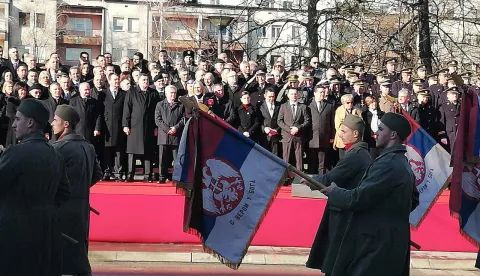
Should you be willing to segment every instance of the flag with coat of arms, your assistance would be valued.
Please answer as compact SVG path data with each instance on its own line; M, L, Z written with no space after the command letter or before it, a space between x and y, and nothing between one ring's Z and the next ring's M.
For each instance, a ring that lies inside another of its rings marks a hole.
M451 158L450 154L427 133L409 114L402 110L402 114L409 120L411 126L412 132L406 140L406 145L407 151L406 155L411 166L416 179L416 187L419 193L419 205L410 215L410 223L414 228L418 228L424 218L444 188L448 183L452 170L450 163Z
M197 115L193 116L186 124L179 147L178 156L174 168L173 179L177 186L187 191L184 216L184 231L197 235L201 238L205 251L211 253L223 263L232 268L237 269L240 265L254 236L280 187L284 182L287 175L289 164L280 159L234 129L220 119L215 118L201 110L197 110Z

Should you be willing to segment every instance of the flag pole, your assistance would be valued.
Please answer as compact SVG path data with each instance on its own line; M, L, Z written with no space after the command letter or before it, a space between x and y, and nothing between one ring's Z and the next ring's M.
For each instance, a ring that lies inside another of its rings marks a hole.
M326 188L326 186L320 183L309 176L303 172L299 170L295 167L291 165L289 165L288 168L290 170L307 181L313 186L319 190Z

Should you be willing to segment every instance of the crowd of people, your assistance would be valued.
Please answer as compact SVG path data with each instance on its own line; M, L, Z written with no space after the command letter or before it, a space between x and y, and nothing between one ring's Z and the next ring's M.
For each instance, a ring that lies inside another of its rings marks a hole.
M92 62L87 52L80 53L78 66L64 66L55 52L44 64L37 64L36 56L29 54L20 55L16 48L9 48L7 59L0 59L1 84L0 103L0 144L7 146L16 144L15 130L11 127L17 107L23 99L34 98L41 100L50 112L50 124L57 105L70 104L81 116L75 130L94 146L104 174L103 180L134 181L135 169L138 159L144 164L144 181L164 183L170 176L168 170L175 158L185 119L185 109L178 100L179 96L187 96L198 103L205 104L217 115L243 134L299 169L316 174L323 174L332 168L344 154L346 145L338 138L338 131L346 115L353 114L362 118L367 125L363 139L368 145L372 158L380 154L375 145L375 135L380 119L385 113L406 111L435 139L449 151L454 141L460 109L459 94L473 85L471 72L458 73L458 62L448 62L448 68L438 70L435 74L427 75L425 66L398 69L398 61L395 57L385 60L385 68L373 73L366 72L363 64L357 63L321 68L318 57L313 57L308 65L286 70L284 58L278 58L270 69L254 61L245 61L235 64L226 53L221 53L215 61L200 59L195 63L195 51L185 51L182 58L170 61L167 51L161 50L156 61L149 62L143 59L143 54L138 52L131 57L122 57L119 65L113 65L111 53L99 54ZM48 125L44 131L48 139L55 142L58 138ZM154 173L153 166L158 166L160 172Z

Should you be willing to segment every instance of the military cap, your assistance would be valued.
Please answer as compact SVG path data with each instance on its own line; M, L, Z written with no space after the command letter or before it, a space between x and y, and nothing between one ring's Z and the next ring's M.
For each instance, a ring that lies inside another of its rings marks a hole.
M364 80L357 80L353 82L353 85L356 86L363 86L366 84L362 81Z
M390 58L385 60L385 64L396 64L398 63L398 59L394 57L395 58Z
M447 65L450 66L458 66L458 62L456 60L452 60L448 62Z
M305 80L312 80L313 78L312 74L309 72L305 72L302 74L302 78Z
M364 68L364 64L360 63L353 63L353 66L356 67Z
M423 86L424 82L424 81L423 79L417 78L418 79L414 79L412 82L413 85L416 86Z
M33 90L43 90L44 88L41 84L37 83L34 83L33 85L28 88L28 90L29 92Z
M262 70L258 70L257 72L256 70L255 76L262 75L266 75L266 73Z
M379 75L384 76L385 75L385 71L381 70L382 71L378 71L374 73L376 76L381 76Z
M27 117L32 119L42 125L46 125L49 119L49 112L41 101L34 99L29 98L21 101L20 105L17 110L21 113Z
M57 107L54 114L61 118L62 120L67 121L73 126L76 126L80 120L80 116L77 112L72 106L63 104L58 106Z
M341 79L337 77L333 77L328 81L332 84L341 84Z
M324 79L320 81L316 84L316 86L325 87L329 87L330 82L328 80Z
M348 77L356 76L359 77L359 73L357 72L352 71L348 71L348 73L347 71Z
M460 92L458 87L456 86L452 86L454 87L451 87L445 90L444 92L446 92L449 93L447 92L455 93L459 94Z
M426 71L426 66L422 64L418 66L414 69L417 71Z
M153 82L159 81L158 80L162 79L162 75L161 74L158 74L154 77Z
M429 79L436 79L434 80L438 79L438 74L434 73L436 74L431 74L426 77Z
M190 50L187 50L183 52L183 57L189 56L193 58L194 58L195 54L194 51Z
M473 76L473 73L469 71L468 71L466 72L465 72L459 75L463 78L469 78Z
M365 122L363 121L361 117L350 114L348 114L345 118L343 122L343 125L354 131L356 130L360 133L363 134L365 129Z
M440 74L446 74L450 71L447 69L440 69L435 73Z
M300 81L297 79L299 78L298 75L292 75L288 77L288 82L296 82Z
M389 81L383 81L385 82L381 82L380 85L386 87L388 87L392 85L393 84Z
M224 60L220 59L216 59L214 63L215 64L219 63L223 64L226 62Z
M405 68L400 71L403 73L412 74L412 68Z
M430 96L430 90L428 89L422 89L418 91L417 94L417 95Z
M390 112L384 114L380 121L391 130L396 132L399 137L403 141L410 135L411 131L411 126L407 118L401 114Z
M346 64L342 64L339 69L345 69L346 68Z

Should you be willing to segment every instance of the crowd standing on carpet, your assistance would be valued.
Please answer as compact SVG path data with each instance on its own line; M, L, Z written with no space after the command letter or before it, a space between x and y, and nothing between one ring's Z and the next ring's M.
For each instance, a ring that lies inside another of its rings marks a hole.
M478 89L472 82L473 72L458 72L458 62L448 62L447 68L438 70L435 74L427 75L425 66L420 65L415 68L403 68L398 72L398 61L395 57L385 60L385 67L374 73L365 72L363 64L357 63L320 68L318 57L313 57L308 65L286 70L284 59L280 57L270 70L254 61L245 61L235 65L224 52L213 61L199 59L196 64L194 51L184 51L183 59L169 60L168 52L161 50L156 61L149 62L143 59L143 54L138 52L132 57L122 57L120 65L113 65L111 54L98 55L92 63L88 54L84 52L80 54L78 66L63 66L56 52L43 64L37 64L35 55L24 54L22 60L16 48L9 48L8 59L1 59L0 128L0 144L7 146L18 143L11 125L17 107L22 100L33 97L42 101L50 112L51 124L56 106L69 103L80 115L80 121L75 130L94 146L104 174L103 180L134 181L136 160L142 160L145 181L163 183L169 178L168 169L175 158L185 119L185 109L178 100L178 96L189 96L192 100L207 105L213 112L240 132L299 169L321 174L332 168L345 153L345 146L338 137L338 130L347 113L362 117L367 125L363 139L368 145L372 158L381 153L376 149L374 132L378 129L379 120L385 113L405 110L435 139L449 151L455 139L460 107L459 93L470 87ZM44 134L52 141L58 139L47 126ZM153 166L158 166L160 173L154 173Z
M402 144L412 131L406 118L396 113L406 111L435 139L449 151L454 143L460 108L459 94L470 89L479 90L471 81L472 72L457 72L458 62L448 62L448 68L427 76L425 65L397 70L398 59L392 58L385 60L385 69L371 74L359 63L320 68L318 58L313 57L308 65L286 70L283 57L277 60L270 71L253 61L245 61L235 65L224 52L214 62L200 59L195 63L194 51L185 51L182 58L171 62L166 51L160 51L157 60L148 63L138 51L133 57L122 57L120 65L113 65L111 54L98 55L92 63L87 52L80 53L78 66L63 66L56 52L43 64L37 64L35 55L25 54L21 60L17 48L9 48L8 59L0 59L1 82L0 105L0 144L7 146L0 160L0 195L2 199L0 206L0 275L92 275L88 260L89 188L100 180L133 182L137 160L143 163L144 181L164 183L170 177L168 171L177 154L178 147L189 110L178 99L183 96L196 103L205 105L215 114L243 134L299 169L320 175L318 180L330 186L322 191L329 196L329 204L317 236L319 248L313 247L307 266L320 269L330 275L383 275L378 271L408 271L409 235L408 215L418 204L418 196L412 171L405 157L406 148ZM61 231L70 243L74 239L79 243L74 245L59 241ZM60 207L60 227L55 214L55 207ZM373 250L368 259L358 260ZM156 164L159 168L158 175L152 170ZM364 240L364 234L368 234L374 239ZM375 199L384 195L382 203ZM369 208L374 202L378 208Z

